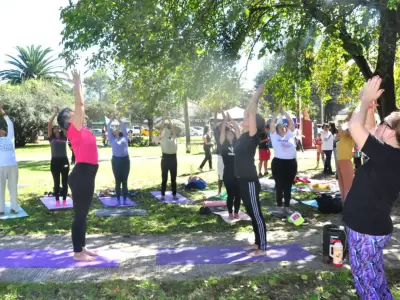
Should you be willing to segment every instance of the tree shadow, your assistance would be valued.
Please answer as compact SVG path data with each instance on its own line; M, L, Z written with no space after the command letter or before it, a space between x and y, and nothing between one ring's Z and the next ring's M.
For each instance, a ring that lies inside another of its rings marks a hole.
M49 172L50 170L50 161L28 161L26 162L19 162L18 164L18 168L21 169L25 169L31 171L45 172Z

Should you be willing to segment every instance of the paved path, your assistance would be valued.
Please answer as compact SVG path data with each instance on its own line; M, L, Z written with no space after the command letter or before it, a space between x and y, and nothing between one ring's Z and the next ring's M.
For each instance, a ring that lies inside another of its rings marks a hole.
M156 249L166 247L177 247L211 245L245 245L252 241L253 234L243 233L234 234L226 233L204 234L200 232L182 235L144 235L132 236L94 235L88 236L88 245L95 248L116 250L121 261L119 268L103 269L90 268L68 269L48 269L44 268L24 269L8 269L0 268L0 281L8 280L17 281L37 282L54 281L61 282L91 280L98 281L114 279L130 279L145 280L156 279L165 280L169 279L180 280L199 278L222 277L237 275L253 275L274 272L278 270L294 270L299 271L313 269L333 269L322 263L321 248L321 229L324 224L319 224L310 228L306 227L302 230L296 230L289 232L279 229L268 232L268 240L270 244L283 244L296 243L301 245L314 256L308 261L284 262L274 262L231 264L205 265L157 265L155 258ZM71 246L70 235L32 235L30 236L6 236L0 237L0 248L45 248L66 249ZM399 246L400 228L396 226L393 239L385 252L386 264L399 267Z

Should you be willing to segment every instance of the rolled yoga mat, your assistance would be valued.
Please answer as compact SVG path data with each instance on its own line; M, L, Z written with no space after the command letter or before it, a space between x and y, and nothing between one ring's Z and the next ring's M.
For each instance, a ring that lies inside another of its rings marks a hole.
M96 209L95 211L95 215L97 216L108 217L113 216L111 217L128 216L143 216L147 215L147 211L142 209L125 209L127 210L119 209Z
M313 257L310 253L298 245L296 244L291 244L287 245L276 245L268 247L269 255L264 256L251 257L247 255L255 250L246 250L246 246L222 246L200 247L168 248L161 248L157 250L156 261L158 265L186 265L209 264L222 264L245 263L252 262L275 261L293 261L309 259Z
M20 249L0 249L0 267L3 268L111 268L118 267L118 261L107 256L111 256L111 252L100 252L100 256L96 257L96 260L91 262L82 262L73 260L73 252L70 250L42 249Z
M164 200L161 200L161 191L152 191L151 194L158 200L164 203L173 204L194 204L194 202L181 195L178 192L176 196L179 199L175 200L173 198L172 192L166 192Z
M63 209L73 208L73 202L71 198L69 197L67 197L66 201L66 205L64 205L64 202L61 198L58 204L57 203L55 199L55 197L49 197L47 196L45 197L40 198L41 202L50 210L54 210Z
M18 206L18 214L14 214L10 213L10 203L6 203L5 208L5 214L0 216L0 220L14 219L19 218L28 217L28 215L21 206Z
M137 204L135 202L128 198L126 199L126 203L124 206L122 197L118 206L118 202L116 197L100 197L98 196L99 199L105 207L130 207L137 206Z

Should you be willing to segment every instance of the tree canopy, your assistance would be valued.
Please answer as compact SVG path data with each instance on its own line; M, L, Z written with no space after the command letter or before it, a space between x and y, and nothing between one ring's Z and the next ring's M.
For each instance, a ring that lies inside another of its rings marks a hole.
M17 147L22 147L26 145L39 130L45 129L46 125L54 111L55 106L65 107L72 106L73 102L73 96L64 92L64 91L52 83L39 80L29 80L18 85L4 84L0 86L0 103L4 104L4 109L13 121L15 129L15 142Z
M258 57L263 57L267 53L278 53L282 55L282 63L275 75L268 80L267 87L280 101L290 104L296 96L302 96L303 101L308 101L310 97L312 80L320 95L326 96L326 89L340 83L346 92L341 96L343 101L354 97L354 91L361 88L360 83L378 73L383 79L384 94L381 100L380 113L385 116L396 108L394 70L399 29L400 2L396 0L341 1L309 0L241 0L219 1L195 0L154 0L138 1L122 0L118 1L104 0L95 2L88 0L80 0L76 5L72 4L62 10L61 17L66 26L63 33L64 57L69 59L74 58L76 50L85 50L93 46L99 46L99 50L89 61L95 65L110 59L138 68L149 66L164 60L165 71L169 71L209 51L219 51L227 64L238 59L240 51L244 49L251 58L256 42L263 45ZM352 66L342 69L348 62L353 62Z
M23 81L31 79L42 79L60 83L62 81L61 77L65 76L65 74L60 67L55 65L57 59L50 56L52 49L50 48L44 48L32 45L26 48L22 47L17 47L18 53L16 57L9 55L6 56L10 59L6 63L14 67L11 69L0 71L0 80L4 80L12 84L21 84Z

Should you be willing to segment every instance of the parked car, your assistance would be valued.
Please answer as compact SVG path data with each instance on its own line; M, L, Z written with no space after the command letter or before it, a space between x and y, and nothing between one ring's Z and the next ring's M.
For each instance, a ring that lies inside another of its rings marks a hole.
M102 136L102 130L100 129L91 129L92 133L96 136Z
M127 133L132 132L133 137L134 136L138 136L141 135L141 130L143 129L139 126L133 126L127 130L129 132Z
M192 126L193 128L202 132L204 132L204 127L198 126Z
M190 135L193 136L202 136L203 134L203 130L196 129L195 127L190 127Z

